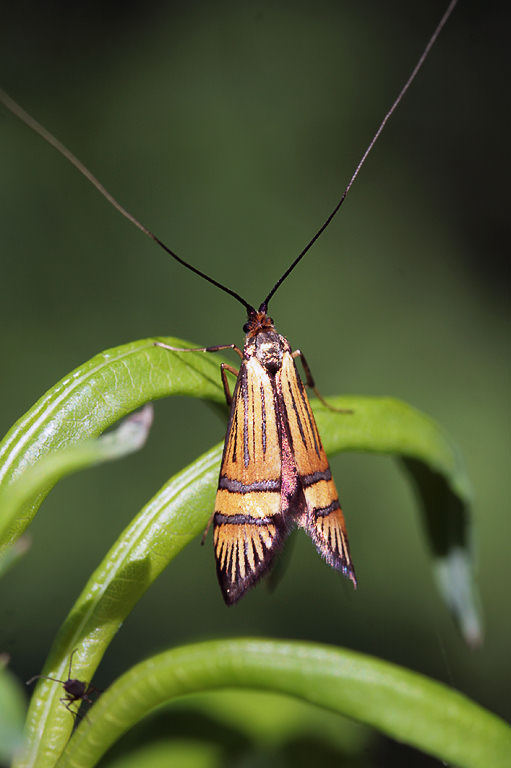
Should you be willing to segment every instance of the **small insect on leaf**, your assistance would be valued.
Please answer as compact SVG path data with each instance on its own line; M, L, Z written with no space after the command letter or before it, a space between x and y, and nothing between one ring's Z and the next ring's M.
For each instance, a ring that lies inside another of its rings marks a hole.
M72 715L75 719L80 717L78 710L80 705L79 703L77 709L72 709L71 705L75 703L84 701L91 705L93 702L91 695L102 692L100 689L89 683L71 677L72 671L72 658L78 649L74 649L70 656L67 680L61 680L50 676L40 675L36 675L26 682L28 686L38 679L43 679L53 681L62 685L66 694L59 700Z

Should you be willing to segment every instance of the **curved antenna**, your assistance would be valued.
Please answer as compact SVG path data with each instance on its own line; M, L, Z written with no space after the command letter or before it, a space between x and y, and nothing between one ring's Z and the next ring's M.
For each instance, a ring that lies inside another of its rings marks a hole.
M337 213L347 196L362 167L389 119L399 104L417 75L435 42L459 0L451 0L447 8L436 27L424 50L404 85L380 124L370 143L361 158L350 180L337 204L320 228L276 283L260 307L260 311L266 311L269 302L277 290L325 230Z
M230 289L184 260L167 246L153 233L124 208L74 154L52 134L33 118L5 92L0 89L0 103L52 146L80 172L100 193L121 214L183 266L230 295L238 301L246 308L248 313L254 312L254 308L236 292Z
M70 680L71 678L72 662L74 654L76 653L78 649L76 647L72 652L69 659L68 679Z

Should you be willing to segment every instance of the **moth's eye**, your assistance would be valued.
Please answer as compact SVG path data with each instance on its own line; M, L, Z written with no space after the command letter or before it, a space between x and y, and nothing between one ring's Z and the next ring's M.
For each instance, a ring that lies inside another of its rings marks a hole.
M243 325L243 331L244 333L248 333L250 326L248 322Z

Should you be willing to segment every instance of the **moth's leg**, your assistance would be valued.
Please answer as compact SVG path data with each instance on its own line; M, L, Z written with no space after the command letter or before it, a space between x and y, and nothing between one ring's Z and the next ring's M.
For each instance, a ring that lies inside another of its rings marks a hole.
M171 351L178 352L216 352L228 349L232 349L243 359L243 353L241 349L234 344L210 346L211 347L195 348L176 348L161 342L155 341L154 345Z
M232 396L230 391L228 382L226 372L233 374L236 378L238 375L238 371L233 367L222 362L220 366L221 370L221 374L227 405L231 408L232 400Z
M216 352L228 349L236 351L239 356L243 359L243 352L234 344L224 345L220 345L202 348L191 348L187 349L183 348L176 348L161 342L154 342L154 345L175 352ZM229 408L232 402L232 398L227 381L225 373L226 370L230 372L237 377L238 375L238 371L228 364L222 363L221 368L222 381L225 395Z
M207 537L209 530L214 519L215 514L214 510L208 521L207 525L201 538L201 546L205 544L205 541Z
M337 408L328 403L322 396L316 387L310 368L302 351L298 349L292 353L293 360L300 356L303 369L305 374L307 386L311 388L321 403L331 410L341 413L349 414L353 414L353 409L343 409Z

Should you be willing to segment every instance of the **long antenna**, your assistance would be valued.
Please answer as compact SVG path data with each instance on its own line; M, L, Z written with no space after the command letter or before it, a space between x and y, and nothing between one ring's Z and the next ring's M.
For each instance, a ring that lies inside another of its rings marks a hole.
M176 260L185 267L238 300L249 312L254 311L252 306L247 302L236 292L230 289L187 262L180 257L160 240L157 236L140 222L120 204L78 158L52 134L39 123L19 105L6 93L0 89L0 103L52 146L66 159L104 196L111 205L140 230L154 241Z
M361 158L350 180L337 204L320 228L276 283L262 304L260 309L266 311L269 302L277 290L284 281L325 230L340 209L361 169L388 121L411 85L455 7L458 0L451 0L448 6L415 66L401 90L380 124L370 143Z
M185 261L166 245L150 230L140 222L120 204L74 154L53 135L40 124L0 88L0 103L52 146L80 172L123 216L154 241L173 258L185 267L237 300L246 308L249 315L255 312L254 308L240 295ZM328 226L340 208L373 147L391 116L414 80L436 40L451 14L458 0L451 0L418 61L394 102L388 111L360 160L338 203L320 228L274 286L259 309L266 311L268 303L280 286Z

